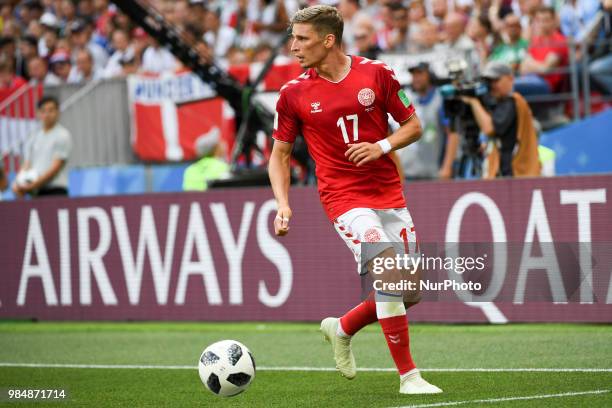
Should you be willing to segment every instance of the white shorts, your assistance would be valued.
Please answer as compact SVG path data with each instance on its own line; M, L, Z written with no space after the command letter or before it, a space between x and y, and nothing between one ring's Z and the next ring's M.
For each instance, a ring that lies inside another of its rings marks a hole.
M352 252L358 265L357 270L360 275L367 273L366 269L362 272L362 264L368 263L369 259L361 259L361 243L403 243L404 253L413 254L417 253L419 249L414 225L410 214L407 208L387 209L356 208L346 212L333 221L336 230Z

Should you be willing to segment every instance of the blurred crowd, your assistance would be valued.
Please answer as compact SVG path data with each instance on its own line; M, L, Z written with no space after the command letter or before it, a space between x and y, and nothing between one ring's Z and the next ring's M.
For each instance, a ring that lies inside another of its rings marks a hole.
M559 91L563 85L562 76L557 71L568 64L567 41L570 37L580 41L595 31L597 36L610 36L610 28L605 32L593 30L592 24L599 10L612 8L610 0L591 0L320 0L148 0L168 21L178 27L183 36L198 52L204 62L214 61L223 66L267 60L273 47L283 41L290 17L299 7L320 3L337 5L345 20L345 52L375 58L381 52L416 53L449 49L466 53L481 68L489 60L497 60L511 65L516 72L525 76L526 92L542 93ZM49 85L81 82L99 78L112 78L140 71L159 72L181 69L180 63L108 0L0 0L0 88L15 88L29 81ZM278 59L289 59L288 47L284 47ZM609 53L610 48L598 51L603 57Z

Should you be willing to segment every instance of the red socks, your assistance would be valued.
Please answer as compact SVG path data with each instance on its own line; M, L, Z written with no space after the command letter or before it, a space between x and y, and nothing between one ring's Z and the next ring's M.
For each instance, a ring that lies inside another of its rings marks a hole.
M377 321L376 306L374 299L373 292L364 301L352 309L348 311L345 315L340 318L340 322L342 329L347 335L351 336L358 332L359 330L368 325Z
M381 319L377 319L376 305L373 292L367 298L340 318L340 326L342 331L347 335L352 336L364 327L378 320L380 324L391 354L400 375L402 375L417 367L412 360L409 345L409 340L408 321L406 315L395 316Z
M400 375L403 375L416 367L413 361L410 353L409 342L408 321L405 315L379 319L380 324L389 348L392 357L398 370Z

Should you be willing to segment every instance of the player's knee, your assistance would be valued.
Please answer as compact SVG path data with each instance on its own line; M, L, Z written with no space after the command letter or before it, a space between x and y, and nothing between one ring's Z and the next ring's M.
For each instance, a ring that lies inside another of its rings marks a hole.
M404 304L406 309L417 304L421 301L421 292L419 291L406 291L404 295Z
M404 291L403 294L403 300L406 307L407 308L411 306L415 305L421 301L421 291L419 287L419 279L410 281L417 284L413 287Z
M404 303L406 308L418 304L421 300L421 294L422 296L421 287L421 270L417 268L417 270L407 275L411 285L408 289L403 292L403 297Z
M413 306L414 306L420 302L420 297L419 299L413 302L404 301L404 305L406 310L407 310Z

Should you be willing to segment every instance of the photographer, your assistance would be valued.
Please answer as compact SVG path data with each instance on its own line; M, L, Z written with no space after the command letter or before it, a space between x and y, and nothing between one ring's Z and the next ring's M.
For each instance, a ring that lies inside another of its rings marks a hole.
M488 85L489 91L485 98L485 105L476 97L461 96L462 101L469 105L481 132L489 136L483 169L483 177L488 178L513 176L517 177L536 176L540 175L540 164L538 160L537 134L533 124L533 116L527 103L521 95L513 91L513 84L514 80L510 66L499 62L489 62L483 71L481 76Z

